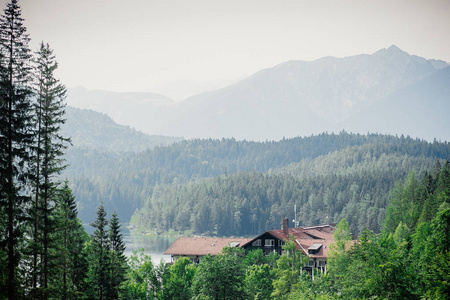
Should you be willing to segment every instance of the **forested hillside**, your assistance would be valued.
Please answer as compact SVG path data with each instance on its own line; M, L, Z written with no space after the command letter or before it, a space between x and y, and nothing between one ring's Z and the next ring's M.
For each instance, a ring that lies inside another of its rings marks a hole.
M435 158L422 155L407 155L407 151L377 150L377 144L370 145L356 146L313 159L308 159L281 169L265 173L257 172L248 172L202 180L185 184L175 184L155 188L151 197L133 219L133 223L139 228L147 230L166 231L172 228L179 231L190 230L198 234L227 236L236 235L252 235L279 227L283 218L294 219L294 204L298 208L297 215L301 225L305 226L331 222L338 222L343 218L349 221L351 231L357 235L367 227L375 232L379 232L385 216L385 209L389 202L389 192L398 180L405 178L412 169L417 174L422 174L436 163Z
M75 148L109 150L107 151L120 152L128 151L131 152L138 152L159 145L167 145L182 140L180 137L171 137L151 135L145 134L127 126L120 125L116 123L107 115L91 110L74 108L76 107L66 106L66 123L62 125L62 134L71 138L72 143ZM69 148L70 153L73 148Z
M398 179L404 179L411 169L421 174L425 168L432 168L437 159L446 160L450 154L450 145L438 142L430 143L409 138L383 135L358 135L343 132L301 138L285 139L278 142L253 142L230 139L214 140L187 140L168 146L160 146L136 154L126 153L121 154L104 151L75 149L69 153L68 162L77 162L67 169L64 175L70 178L71 187L79 203L81 219L85 222L94 218L95 208L102 202L109 211L118 210L125 221L138 209L134 219L135 225L146 231L191 230L195 232L224 235L246 235L268 229L278 228L280 220L285 216L293 219L293 207L295 202L302 224L309 225L330 221L337 222L340 218L349 216L353 232L360 232L366 225L378 232L388 200L389 191Z
M450 147L448 143L374 134L362 135L342 133L284 139L277 142L251 142L232 139L185 140L145 135L131 128L117 125L106 115L68 108L66 124L65 86L54 76L58 66L54 52L48 43L41 42L37 51L32 52L18 0L9 0L0 18L0 299L336 299L448 299L450 292ZM226 247L216 256L206 255L197 265L185 257L172 264L160 263L157 267L143 249L126 258L120 219L131 220L138 230L160 233L171 230L217 235L251 235L279 227L282 217L294 218L293 206L297 206L300 225L339 221L327 254L326 272L315 270L301 253L293 240L284 240L283 255L273 252L267 256L260 250L246 252L241 247ZM165 105L167 99L145 93L125 93L146 105L155 100ZM418 64L403 64L403 68L412 71L433 68L436 62L413 58ZM86 231L87 222L94 230L90 236ZM74 145L66 155L71 140L65 135L70 135ZM350 232L361 235L353 241ZM422 110L424 118L433 118Z

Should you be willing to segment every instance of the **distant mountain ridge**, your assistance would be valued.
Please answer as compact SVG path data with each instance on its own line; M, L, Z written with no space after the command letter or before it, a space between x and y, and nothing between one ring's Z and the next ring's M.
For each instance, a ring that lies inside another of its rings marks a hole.
M127 125L136 129L152 135L157 135L159 128L157 127L152 130L148 130L148 121L157 119L163 117L163 113L166 109L175 104L175 102L168 98L159 94L151 93L130 92L126 93L119 93L101 90L88 90L82 87L77 87L68 90L68 94L67 101L68 105L79 108L89 109L109 115L116 123L123 125Z
M67 105L66 110L66 123L61 127L63 136L70 137L73 147L69 147L68 152L72 151L76 148L117 152L138 152L150 149L156 146L168 145L183 140L179 137L171 137L151 135L145 134L127 126L117 124L107 115L92 110L75 108ZM68 163L77 163L71 161Z
M144 102L139 102L138 94L114 93L100 95L100 91L84 91L84 99L91 99L98 106L88 108L102 110L119 123L129 125L144 132L161 135L207 138L233 137L237 139L258 140L278 140L284 137L306 136L327 131L338 132L343 129L357 133L377 132L393 134L403 134L404 126L394 126L403 122L396 122L391 113L394 109L409 112L403 115L407 124L412 123L411 119L414 114L414 124L419 125L408 129L411 136L420 138L450 140L450 131L435 132L437 124L443 128L450 126L450 120L437 113L437 118L430 120L427 115L421 114L422 110L433 111L433 105L438 102L449 103L450 93L443 85L435 85L440 91L433 92L437 98L429 103L428 98L429 88L419 83L431 76L438 82L447 81L446 72L437 72L449 66L447 62L427 59L407 53L395 46L375 52L371 55L365 54L342 58L326 57L313 61L289 61L267 69L262 70L247 78L222 89L203 93L189 98L181 102L174 102L160 95L149 94ZM413 106L396 98L408 94L410 89L417 95ZM68 104L80 103L80 93L69 90ZM368 121L362 116L372 109L384 118L381 124L373 114ZM398 107L402 103L408 107ZM397 103L395 107L391 107L392 103Z
M394 127L397 131L396 134L401 134L413 136L419 136L430 141L444 137L445 140L449 140L449 129L448 113L450 110L450 67L446 67L421 80L407 87L388 95L362 111L341 123L340 127L345 128L350 131L355 131L366 132L376 128L378 133L385 133L390 132ZM389 106L389 110L385 109Z

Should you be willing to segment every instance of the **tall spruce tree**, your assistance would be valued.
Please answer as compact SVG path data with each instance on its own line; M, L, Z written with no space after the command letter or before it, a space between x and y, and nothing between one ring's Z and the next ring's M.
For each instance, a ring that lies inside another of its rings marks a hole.
M110 281L107 298L110 299L118 299L121 290L121 286L125 279L127 267L127 262L124 253L126 247L123 241L123 237L121 233L121 226L119 220L118 215L114 212L109 222L109 227L110 257Z
M57 202L59 181L56 177L65 167L64 150L69 139L64 138L60 132L60 127L64 122L65 106L64 102L66 91L65 87L54 77L54 73L58 66L52 51L48 44L41 43L36 55L35 87L36 91L35 114L36 131L35 138L35 177L34 181L35 191L35 201L33 209L34 215L34 223L33 288L36 288L37 274L41 273L39 285L45 290L49 290L49 283L51 274L54 269L50 266L55 263L55 258L50 253L58 255L52 248L56 248L56 230L59 225L54 222L55 218L52 215ZM41 256L42 267L38 271L37 260L38 251ZM41 244L43 249L38 249Z
M27 184L31 173L29 161L30 148L32 144L31 98L32 92L30 86L31 80L31 52L28 46L29 40L21 15L21 11L17 0L11 0L6 6L4 13L0 18L0 176L0 201L2 225L0 237L1 251L7 254L6 285L8 299L17 299L20 295L20 282L18 269L21 253L20 248L23 244L23 233L27 218L27 208L30 204L30 199L27 195Z
M109 275L108 270L110 269L109 264L109 240L107 226L108 226L108 222L106 218L106 212L102 204L97 209L97 217L95 221L90 224L95 230L92 236L92 249L90 259L89 281L91 290L91 294L94 298L102 300L107 298L105 297L109 287Z
M55 216L56 221L58 225L58 231L57 229L59 247L58 252L59 256L57 261L59 265L59 270L58 277L54 279L54 285L59 292L58 298L63 299L80 299L86 288L85 283L88 267L87 256L84 245L88 238L87 234L78 218L78 214L76 202L71 190L66 180L59 194Z
M437 184L436 192L438 200L438 205L440 205L444 202L449 202L450 200L450 163L448 159L444 164L444 165L441 172L440 172Z

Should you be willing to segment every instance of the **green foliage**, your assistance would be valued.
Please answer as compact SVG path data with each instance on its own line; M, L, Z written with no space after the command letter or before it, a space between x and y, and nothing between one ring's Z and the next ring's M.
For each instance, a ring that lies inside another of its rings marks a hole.
M332 253L340 254L345 252L349 249L352 238L349 230L349 226L346 220L342 219L337 225L333 234L333 239L334 243L330 245L330 256L331 256L335 255Z
M367 298L375 295L379 295L380 291L377 283L381 281L381 276L380 272L373 273L377 268L380 265L385 262L384 254L376 240L375 236L369 231L365 230L354 246L350 255L351 261L346 271L348 277L341 277L342 293L355 298Z
M402 263L404 262L400 253L394 252L390 253L372 232L366 229L356 243L354 243L350 250L334 254L333 259L329 259L329 264L327 277L334 283L331 287L334 294L340 294L345 299L382 298L411 299L412 295L408 290L409 284L408 276L405 276L405 267Z
M243 262L244 266L248 267L253 265L257 265L268 264L270 261L270 257L265 255L262 249L257 249L247 252L243 258Z
M392 234L405 213L405 221L409 229L414 229L421 211L413 208L423 204L421 185L415 174L422 174L435 163L435 158L413 157L407 155L393 143L392 150L380 148L378 144L367 144L346 149L311 160L305 159L301 162L265 173L253 171L199 180L184 184L178 181L170 185L160 185L150 191L151 195L141 209L134 214L133 221L136 227L164 232L172 229L177 231L192 230L197 234L230 235L252 235L279 227L280 220L285 217L293 220L294 216L293 208L295 204L298 209L297 218L301 221L301 225L314 225L338 221L344 218L348 221L350 232L358 235L367 227L375 232L380 232L390 197L389 191L397 184L397 188L391 199L392 204L397 199L396 211L400 212L392 222ZM407 178L404 185L397 180ZM387 223L394 216L390 211ZM411 204L405 202L412 194Z
M425 247L424 256L421 260L422 264L422 271L424 283L427 287L426 295L428 298L445 299L450 295L450 209L445 209L437 214L437 216L432 220L430 229L432 234L428 237Z
M92 296L103 300L110 286L108 271L110 267L109 253L110 247L108 236L107 226L108 222L106 218L106 212L103 206L99 206L97 210L97 217L94 222L90 225L95 228L95 230L92 236L92 246L89 259L90 263L89 270L89 276L88 280Z
M255 264L249 266L246 270L244 281L244 288L245 292L249 299L271 299L271 295L273 291L272 282L275 277L271 271L271 267L267 264Z
M109 279L110 283L107 290L106 296L110 299L117 299L122 289L122 285L125 280L125 277L127 269L127 265L126 258L124 254L125 246L121 232L121 226L118 217L118 215L114 212L110 221L109 222L109 249L110 247L109 256Z
M181 300L186 299L191 299L192 295L191 290L192 283L196 272L196 268L189 258L180 258L171 266L169 268L167 272L168 274L167 279L164 283L164 288L163 299L179 299Z
M327 267L328 277L335 282L333 288L337 291L342 290L342 283L348 275L347 270L352 262L350 254L351 242L352 239L349 231L348 224L345 219L342 219L336 227L333 237L334 243L330 245L330 249L328 253L328 257L327 259L328 263Z
M429 223L420 223L417 227L415 231L412 235L412 248L411 250L413 259L417 262L421 259L426 247L428 238L432 233L431 228L431 224Z
M383 228L385 234L394 233L401 221L408 228L414 228L417 224L420 213L419 207L422 207L423 200L420 197L420 184L416 177L415 173L411 172L403 185L401 181L399 181L393 191L389 206L388 206Z
M86 293L88 298L103 299L117 299L122 294L128 294L124 291L125 285L126 275L128 267L125 255L124 256L125 247L122 237L118 215L114 212L110 221L105 218L107 214L103 206L99 206L97 210L97 217L94 222L90 225L95 228L94 232L91 236L91 240L88 248L89 258L88 256L89 268L87 280L88 288ZM137 258L134 260L140 262Z
M68 140L60 134L60 127L64 122L64 108L65 88L54 76L57 66L53 53L48 44L41 43L39 49L36 53L36 71L35 78L36 100L34 104L35 113L34 118L36 129L34 151L35 155L34 162L35 175L33 176L34 196L34 204L31 208L30 215L34 216L33 249L33 290L38 288L45 293L45 297L57 291L49 285L50 281L55 280L55 272L57 263L56 256L58 244L55 233L60 225L55 222L54 211L57 205L57 196L59 184L57 177L65 167L65 161L62 157Z
M60 191L55 212L55 220L58 225L56 230L57 238L56 240L59 245L58 252L58 256L56 260L58 267L53 268L59 271L52 284L57 292L58 298L63 299L79 299L83 294L87 287L85 283L88 270L87 251L85 244L90 239L77 216L77 209L75 200L66 180L63 187Z
M420 205L427 199L435 198L438 191L445 191L450 183L445 180L438 180L438 178L446 178L445 167L441 168L438 162L432 176L427 171L421 181L416 179L414 175L410 175L403 185L401 181L395 188L384 224L383 234L379 237L366 230L348 251L331 251L329 260L327 277L332 293L345 299L364 298L416 299L447 299L450 292L449 286L450 214L450 210L445 200L441 205L430 210L426 204ZM430 221L420 223L425 214Z
M17 0L7 2L0 23L0 299L269 299L273 297L283 299L448 299L450 291L450 145L446 142L432 142L383 135L329 134L271 142L237 141L233 139L182 141L176 144L148 149L159 137L150 140L128 127L121 133L128 136L118 143L112 143L111 134L118 129L105 115L101 120L89 120L92 125L88 132L72 131L78 144L85 149L73 149L67 158L74 163L63 175L72 178L61 186L58 178L65 165L63 154L67 140L59 131L65 117L65 87L53 77L58 65L50 47L42 42L35 56L34 71L28 36ZM278 227L282 217L294 218L292 208L297 205L302 226L341 220L335 233L335 244L331 247L327 274L313 273L314 279L301 269L309 259L298 252L294 241L287 241L284 247L285 255L271 254L266 257L261 250L245 254L242 249L225 248L219 256L206 256L198 266L183 258L171 266L162 263L156 266L141 252L132 254L127 267L119 219L115 212L108 223L103 205L94 212L101 200L109 207L116 207L127 220L132 214L136 226L157 231L177 230L220 235L252 235ZM79 219L74 194L79 201L84 222L95 217L93 235L89 238ZM95 121L111 124L105 132L99 132ZM357 242L349 242L350 232L361 234ZM103 149L98 143L108 143Z
M330 289L326 290L330 285L330 283L326 281L327 277L323 276L323 274L319 272L315 272L314 279L313 281L312 278L307 272L303 272L300 277L298 283L295 285L293 290L287 297L288 300L303 299L314 300L312 299L319 300L319 299L326 300L335 299L328 293Z
M302 268L306 265L309 260L309 257L302 254L301 251L297 250L296 245L294 239L291 235L289 239L282 247L285 254L280 257L277 261L277 266L273 269L273 273L275 277L273 284L273 290L271 296L278 299L286 299L289 293L293 291L295 285L299 282L300 276L302 272Z
M401 247L401 246L409 243L411 238L411 232L407 225L403 224L401 220L397 227L393 236L394 241L397 247Z
M261 142L237 141L233 139L211 140L190 140L137 153L116 153L112 151L72 148L67 158L73 165L64 172L71 183L77 199L81 199L80 213L84 221L93 220L96 206L102 201L108 210L119 209L123 218L127 219L137 210L142 210L134 217L137 226L162 232L168 231L169 227L178 231L196 229L198 233L205 233L215 225L224 231L230 230L252 235L279 226L269 220L289 216L278 210L268 217L264 211L272 211L271 205L280 206L277 196L284 197L283 202L292 205L288 212L291 216L295 197L303 224L310 225L327 222L336 222L345 217L352 233L359 234L366 226L376 232L380 232L389 198L388 192L399 179L403 180L412 169L419 176L436 162L436 158L448 159L450 152L448 143L428 143L424 141L383 135L354 135L343 132L339 134L324 134L308 137L287 139L276 142ZM217 186L214 179L203 182L204 178L220 178L223 184L230 184L224 180L232 175L241 173L252 174L253 170L260 177L276 174L279 178L270 188L257 177L249 182L256 181L253 186L246 188L243 182L229 190L229 186ZM213 217L217 216L214 206L221 206L225 200L230 202L226 212L225 225L215 224L211 227L203 225L202 221L205 215L198 210L203 209ZM302 189L289 189L290 182L284 189L283 181L289 180L288 175L299 180L296 184ZM257 197L261 198L256 209L246 211L248 202ZM258 186L266 191L261 195L251 191ZM201 205L191 203L197 197ZM208 191L204 185L213 185Z
M127 279L124 284L124 290L122 296L123 299L155 299L160 292L160 285L158 276L154 269L150 256L144 254L143 249L134 252L129 258L129 270L127 275Z
M21 283L21 277L19 265L24 258L24 233L28 215L26 210L31 204L29 193L29 181L32 171L30 167L31 163L31 148L33 144L32 102L31 75L31 52L28 46L29 38L24 25L20 7L17 0L11 0L6 6L0 18L0 150L0 220L0 246L2 253L7 255L7 268L1 272L6 275L6 289L0 290L0 297L12 299L20 298L24 292Z
M431 221L436 215L441 205L445 205L450 199L448 194L450 183L448 179L450 166L449 168L448 159L441 171L440 163L436 163L434 178L427 171L420 182L412 171L404 183L398 182L392 194L389 205L386 212L386 217L383 224L383 233L386 235L394 233L400 223L406 226L412 232L418 224Z
M237 255L232 251L214 256L208 255L203 258L197 268L193 281L193 291L197 299L246 299L244 292L244 287L243 280L245 275L245 271L243 267L241 255Z

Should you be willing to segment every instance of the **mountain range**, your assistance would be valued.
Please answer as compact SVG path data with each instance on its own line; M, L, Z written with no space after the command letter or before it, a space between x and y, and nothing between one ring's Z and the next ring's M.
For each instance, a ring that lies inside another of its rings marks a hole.
M180 137L175 137L151 135L146 134L128 126L120 125L115 122L106 114L87 109L81 109L70 106L67 106L65 111L66 123L61 127L63 136L70 137L72 146L67 151L72 152L73 148L106 151L110 151L118 153L125 152L138 152L153 148L156 146L167 145L182 140Z
M343 129L357 133L371 133L405 134L414 138L450 140L449 119L446 115L450 108L450 68L448 63L440 60L430 60L407 53L395 46L372 53L342 58L326 57L313 61L289 61L264 70L224 88L199 94L178 102L161 95L149 93L118 93L96 90L91 91L80 87L69 90L67 101L70 106L95 110L109 115L115 121L146 133L154 135L182 136L186 138L220 138L225 137L250 140L279 140L284 137L307 136L324 132L338 132Z

